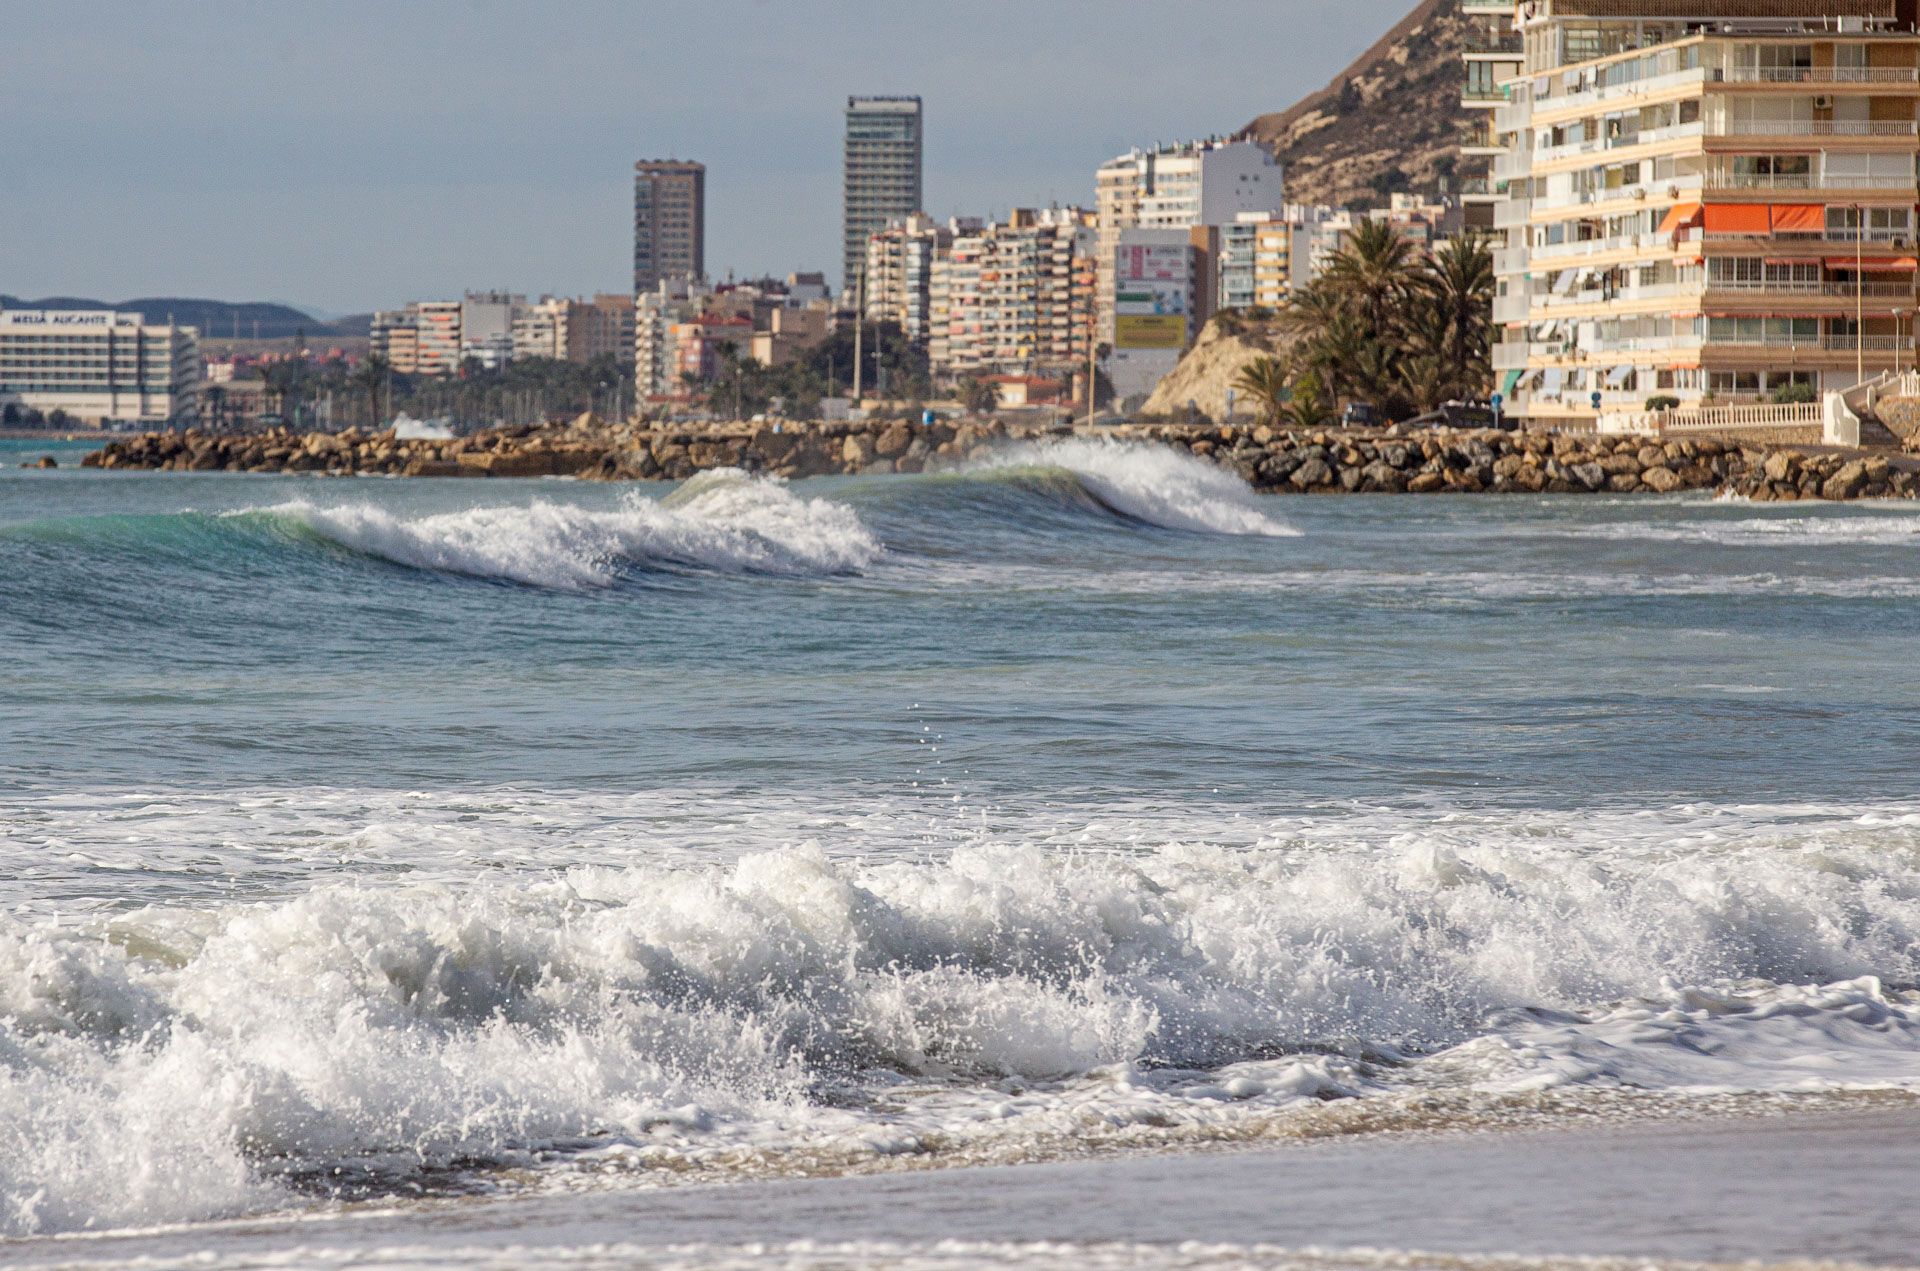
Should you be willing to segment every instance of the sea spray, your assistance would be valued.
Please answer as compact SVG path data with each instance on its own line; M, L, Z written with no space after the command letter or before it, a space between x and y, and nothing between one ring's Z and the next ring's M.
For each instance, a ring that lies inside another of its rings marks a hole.
M1199 533L1277 537L1296 537L1299 532L1273 516L1260 497L1238 474L1164 445L1075 438L1015 444L970 463L965 471L981 473L1033 470L1062 470L1072 473L1094 499L1117 514L1158 527Z
M0 942L0 1216L15 1233L238 1213L347 1179L374 1190L494 1163L746 1172L859 1167L897 1155L1014 1160L1094 1142L1247 1135L1294 1108L1333 1099L1630 1084L1645 1090L1920 1088L1920 1000L1907 987L1920 980L1920 859L1911 809L1873 815L1810 814L1792 835L1754 833L1783 810L1677 810L1672 817L1368 815L1274 828L1246 846L1205 845L1202 827L1164 826L1165 848L1099 849L1111 834L1137 843L1142 826L1063 824L1036 837L1081 841L1072 851L1024 842L1040 827L1008 826L936 857L802 845L674 868L633 859L491 882L329 882L277 901L146 910L34 925L8 920Z

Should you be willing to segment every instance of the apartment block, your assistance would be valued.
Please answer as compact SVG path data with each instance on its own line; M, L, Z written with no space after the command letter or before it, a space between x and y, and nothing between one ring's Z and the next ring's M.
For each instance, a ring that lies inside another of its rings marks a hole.
M568 345L572 304L568 301L544 296L539 302L513 307L510 317L510 353L513 360L540 358L560 360L565 358Z
M603 356L612 356L624 365L634 359L637 306L632 295L601 293L589 299L568 302L561 356L572 362L585 363Z
M1231 225L1243 214L1280 214L1285 208L1283 168L1270 152L1256 142L1211 140L1145 150L1137 149L1103 164L1096 176L1096 208L1100 339L1114 342L1114 263L1123 233L1129 229L1180 230Z
M1466 227L1484 232L1494 229L1494 208L1501 195L1501 184L1494 174L1494 162L1503 150L1495 118L1497 110L1509 100L1509 86L1521 73L1523 58L1514 0L1459 0L1468 24L1463 55L1465 66L1463 102L1468 118L1460 137L1459 160L1453 185L1464 205Z
M989 223L957 233L948 251L933 263L929 287L929 356L934 375L947 379L988 375L1070 375L1084 368L1089 358L1097 276L1096 233L1091 214L1079 208L1016 209L1004 223Z
M673 160L644 160L635 164L633 285L635 296L654 291L662 280L705 277L704 238L705 167L702 163Z
M953 242L960 235L980 232L981 221L955 219L942 224L923 214L917 213L894 221L869 239L865 267L865 315L868 321L897 323L909 339L923 344L930 334L932 283L936 263L950 253Z
M920 97L858 97L848 98L845 120L843 200L843 287L849 307L857 305L869 241L894 221L924 209L924 111Z
M148 322L138 313L106 311L0 310L0 407L11 405L50 414L56 410L89 425L189 423L197 413L196 401L203 374L196 328Z
M1903 360L1920 261L1915 256L1916 161L1920 159L1920 44L1912 0L1535 0L1514 7L1525 60L1495 118L1505 146L1495 168L1507 191L1495 210L1498 229L1495 369L1513 411L1537 422L1587 427L1599 411L1639 408L1650 396L1673 396L1684 404L1752 402L1796 384L1823 390L1849 386Z

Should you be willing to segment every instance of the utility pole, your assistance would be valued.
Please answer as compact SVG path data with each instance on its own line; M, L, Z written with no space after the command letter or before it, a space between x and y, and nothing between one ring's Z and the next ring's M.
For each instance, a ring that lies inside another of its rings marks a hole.
M1857 369L1856 383L1864 383L1864 301L1863 256L1866 225L1866 213L1863 205L1856 205L1856 323Z
M855 322L854 375L853 380L852 403L855 410L862 407L863 386L863 346L865 291L865 273L863 269L858 282Z

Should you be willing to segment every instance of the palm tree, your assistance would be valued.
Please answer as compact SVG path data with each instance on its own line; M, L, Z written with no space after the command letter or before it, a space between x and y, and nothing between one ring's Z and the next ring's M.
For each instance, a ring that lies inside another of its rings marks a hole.
M378 353L369 355L349 376L349 383L366 394L369 407L369 421L371 426L378 427L382 418L382 393L386 386L391 367L387 359Z
M1374 332L1384 334L1392 328L1401 306L1414 286L1418 275L1412 246L1394 225L1369 219L1357 226L1329 264L1326 276L1334 288L1345 293L1360 310Z
M994 385L975 377L968 377L959 381L956 387L957 397L968 414L982 414L990 412L998 406L1000 398L998 390Z
M1240 369L1233 382L1233 388L1246 394L1260 409L1262 423L1270 425L1277 422L1291 394L1288 384L1288 369L1279 358L1268 356L1253 360Z
M1418 280L1421 297L1437 316L1446 333L1441 347L1436 350L1445 360L1462 395L1479 396L1491 379L1490 355L1491 309L1496 286L1491 246L1483 236L1472 234L1445 243L1430 257Z
M1293 382L1289 399L1281 413L1281 421L1291 428L1309 430L1322 427L1331 420L1332 404L1325 393L1318 375L1311 370L1298 375Z

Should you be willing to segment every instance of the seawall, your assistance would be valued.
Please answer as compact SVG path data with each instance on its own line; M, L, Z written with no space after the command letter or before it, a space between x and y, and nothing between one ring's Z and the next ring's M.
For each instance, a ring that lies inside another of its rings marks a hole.
M1491 430L1287 430L1248 426L1140 424L1101 429L1102 437L1167 445L1230 467L1261 491L1277 494L1390 493L1633 493L1728 492L1762 500L1920 496L1920 464L1903 457L1701 438L1669 441ZM681 480L707 468L734 467L794 479L826 475L912 473L955 466L1010 442L1070 435L1068 427L988 421L916 423L897 420L823 424L741 424L619 428L580 423L494 430L455 440L408 440L386 433L295 434L284 430L259 434L151 433L113 442L84 459L85 466L114 470L217 471L472 478L565 476L595 480Z

